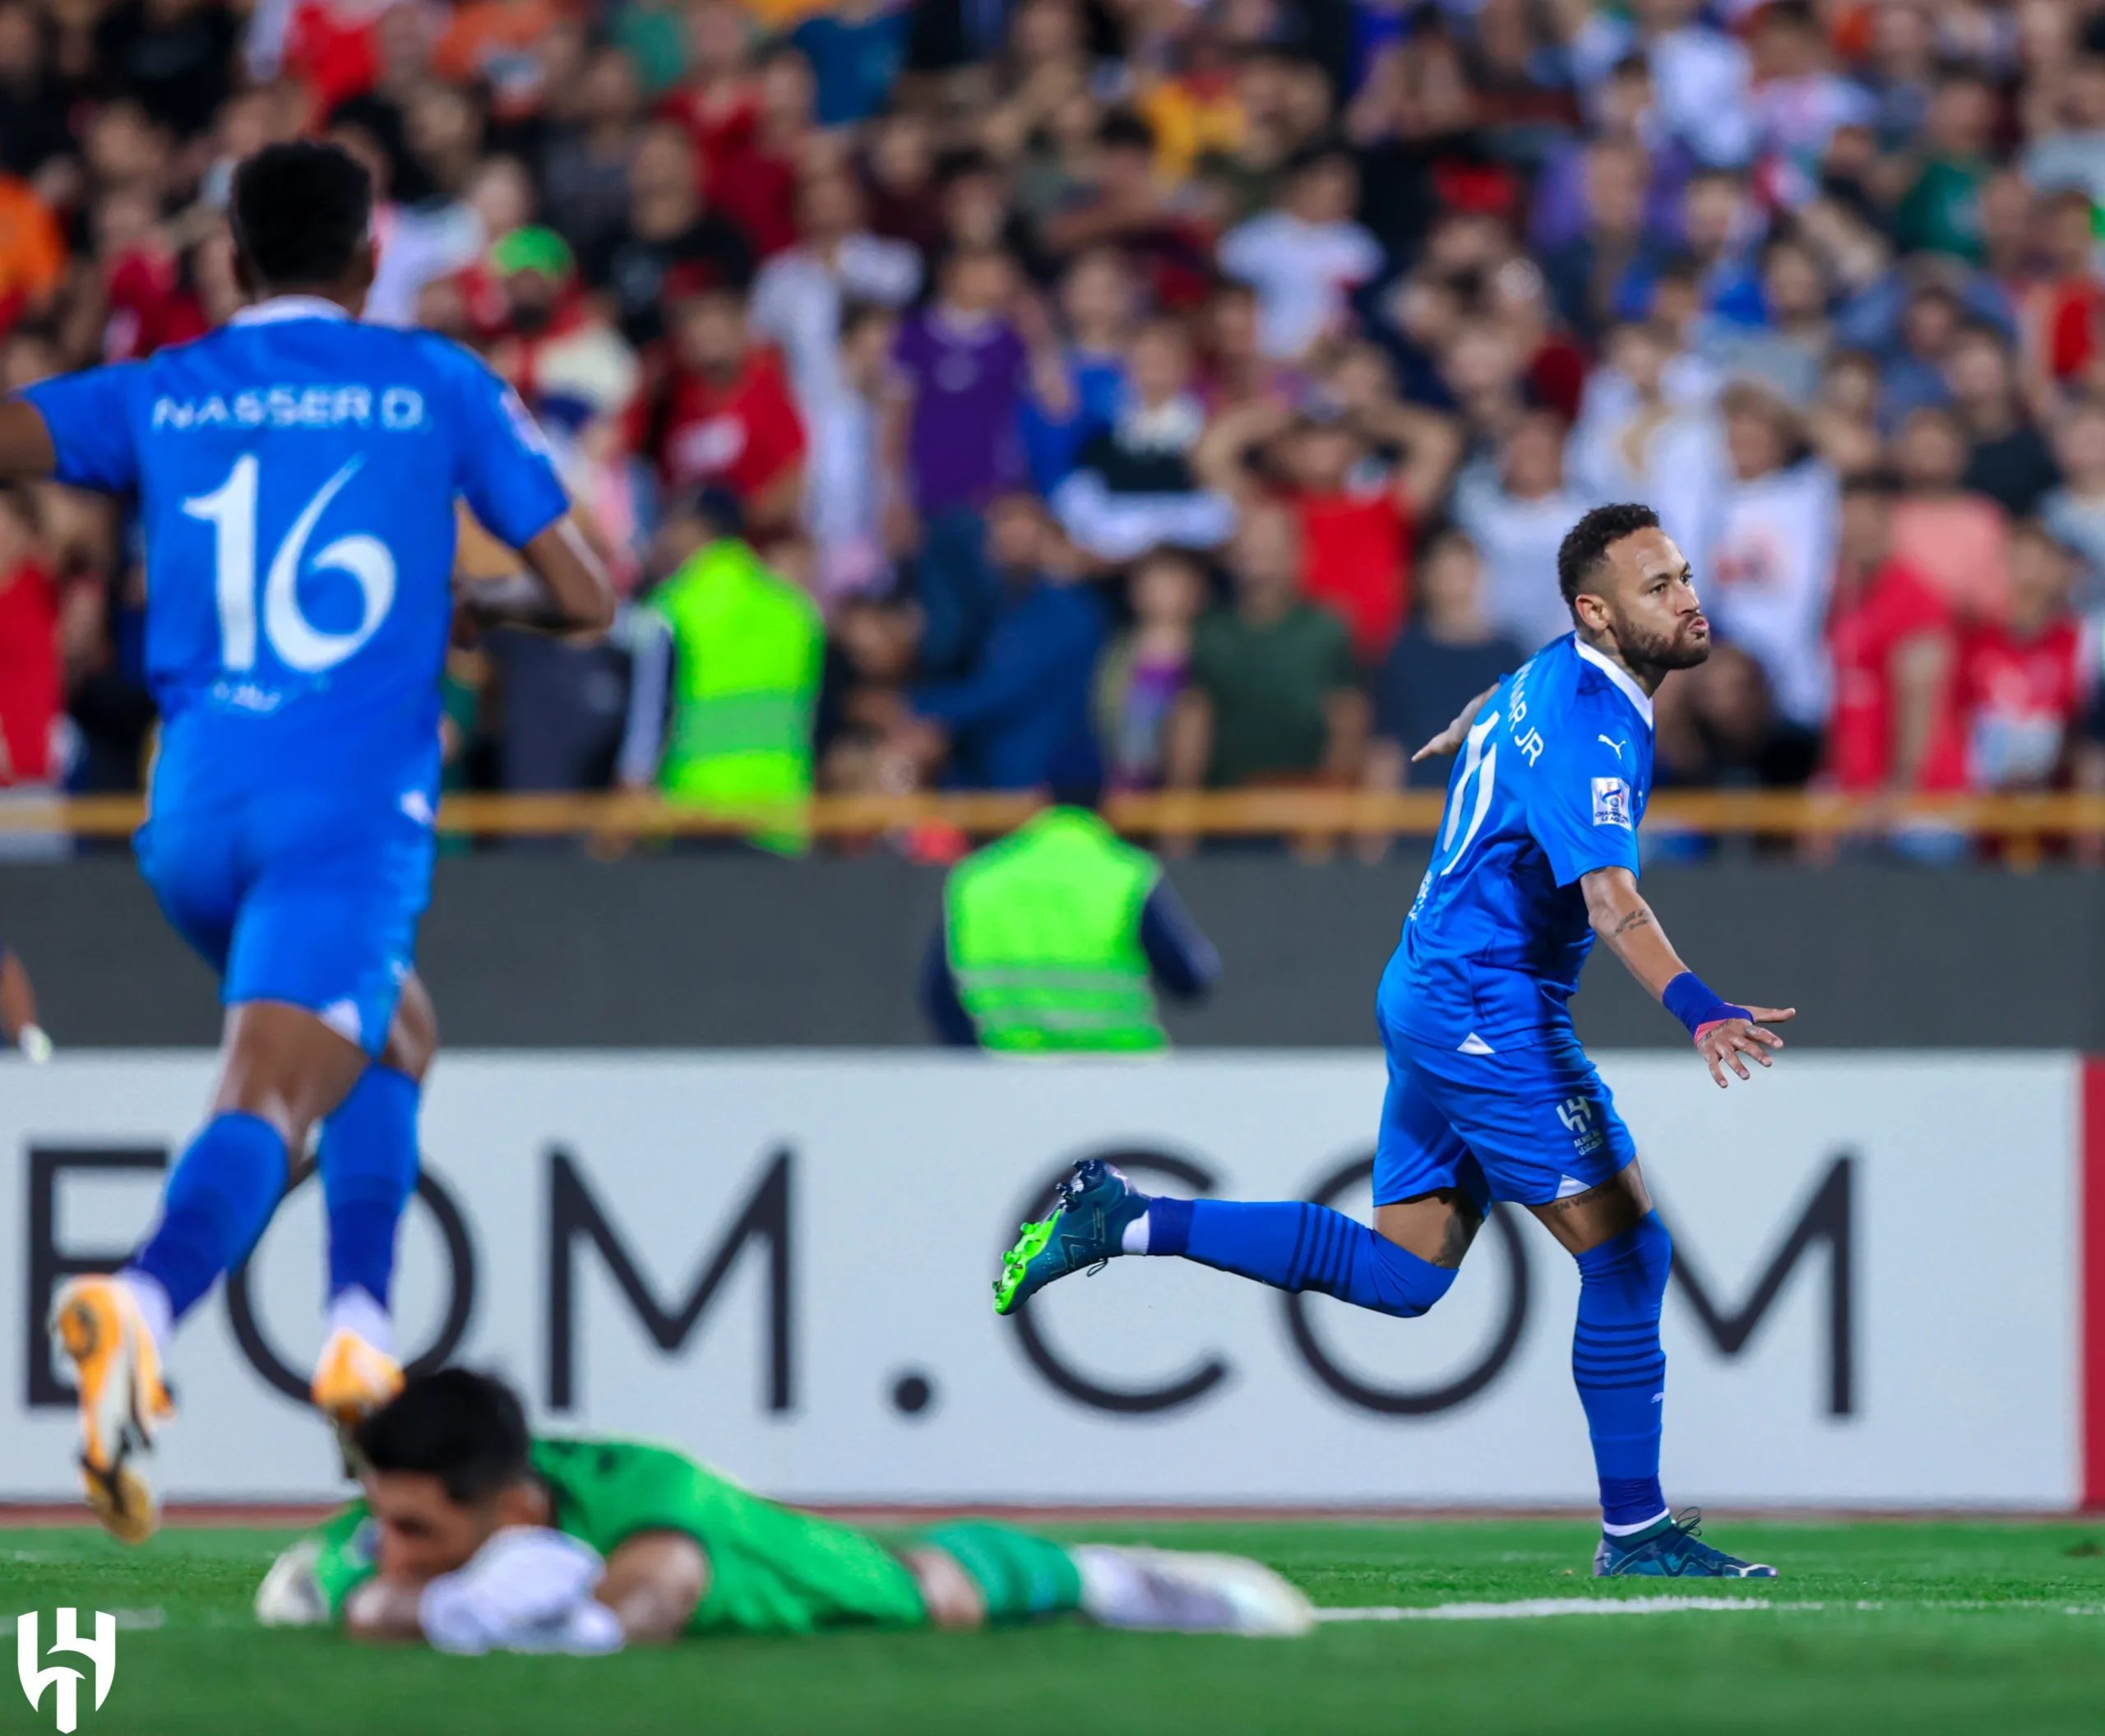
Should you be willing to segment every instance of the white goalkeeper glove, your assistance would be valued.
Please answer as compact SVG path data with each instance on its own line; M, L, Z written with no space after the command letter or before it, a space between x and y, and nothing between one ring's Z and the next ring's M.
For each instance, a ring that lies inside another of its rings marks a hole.
M267 1627L301 1627L324 1625L331 1614L316 1572L322 1547L320 1539L310 1537L303 1539L277 1557L256 1594L254 1609L258 1623Z
M591 1597L605 1570L599 1555L578 1540L551 1529L520 1527L499 1530L464 1567L432 1581L419 1595L419 1622L426 1638L436 1650L470 1655L496 1650L600 1655L621 1649L624 1637L618 1617Z

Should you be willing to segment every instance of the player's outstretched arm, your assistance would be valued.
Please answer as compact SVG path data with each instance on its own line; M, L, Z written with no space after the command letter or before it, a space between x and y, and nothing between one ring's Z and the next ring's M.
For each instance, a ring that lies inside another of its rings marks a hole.
M1446 728L1411 755L1411 762L1415 764L1432 757L1451 755L1459 751L1478 712L1497 689L1497 683L1471 699Z
M530 539L520 550L528 572L501 578L465 581L460 589L462 602L478 623L485 627L509 626L558 634L604 632L613 623L616 604L614 587L604 561L573 517L567 514Z
M50 476L57 466L57 453L43 414L25 398L0 399L0 480L39 479Z
M605 1573L593 1595L619 1618L626 1639L632 1643L663 1642L680 1636L710 1584L710 1567L706 1554L693 1538L683 1533L658 1530L634 1535L619 1544L607 1558Z
M1724 1070L1728 1065L1743 1081L1751 1077L1744 1062L1750 1058L1765 1068L1783 1044L1781 1037L1761 1026L1794 1017L1795 1008L1745 1007L1721 1000L1689 970L1664 934L1628 868L1608 866L1585 873L1580 881L1592 928L1640 984L1686 1025L1715 1082L1722 1088L1728 1084Z

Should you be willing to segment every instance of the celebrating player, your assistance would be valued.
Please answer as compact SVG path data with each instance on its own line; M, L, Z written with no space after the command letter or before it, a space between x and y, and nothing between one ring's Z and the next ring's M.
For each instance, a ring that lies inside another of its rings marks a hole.
M437 336L367 326L357 319L375 271L367 172L341 150L306 142L269 147L238 165L230 200L238 274L254 301L224 330L150 358L49 382L0 405L0 474L136 494L146 549L148 676L163 721L149 822L136 840L141 868L171 923L220 973L227 1016L210 1118L169 1175L159 1222L118 1275L72 1280L56 1296L51 1329L79 1384L85 1489L106 1527L129 1541L150 1534L158 1512L134 1459L173 1410L160 1369L170 1330L257 1242L316 1123L331 1249L331 1331L316 1382L324 1407L354 1416L399 1386L384 1312L398 1218L415 1179L417 1086L435 1039L429 1005L411 973L415 926L428 897L439 768L439 677L451 627L456 496L524 557L534 582L467 599L483 615L557 631L604 629L614 606L604 569L576 530L537 432L515 397L470 354Z
M850 1627L979 1628L1077 1612L1117 1627L1283 1636L1306 1632L1313 1617L1302 1595L1257 1563L1237 1558L1090 1545L1070 1548L983 1521L946 1524L891 1547L849 1527L765 1501L669 1448L606 1440L530 1440L517 1397L493 1377L450 1368L414 1380L356 1432L364 1498L278 1559L257 1595L257 1616L268 1626L342 1623L361 1638L423 1638L446 1650L610 1651L627 1641L724 1633L801 1635Z
M1177 1255L1293 1291L1312 1289L1404 1318L1423 1315L1446 1294L1492 1201L1525 1205L1577 1260L1581 1281L1572 1367L1594 1445L1603 1517L1596 1576L1774 1576L1700 1540L1696 1519L1672 1517L1658 1480L1665 1371L1659 1327L1672 1245L1646 1191L1630 1134L1574 1033L1566 1007L1595 934L1684 1025L1720 1087L1783 1045L1764 1025L1794 1012L1728 1003L1686 968L1638 891L1636 838L1653 775L1652 697L1668 674L1704 662L1711 644L1687 562L1648 507L1617 504L1588 512L1561 544L1557 577L1576 627L1477 700L1418 757L1460 750L1434 853L1376 999L1390 1078L1374 1164L1374 1228L1319 1206L1146 1197L1101 1160L1082 1163L1062 1185L1052 1217L1025 1227L995 1285L997 1310L1006 1314L1052 1280L1121 1254Z

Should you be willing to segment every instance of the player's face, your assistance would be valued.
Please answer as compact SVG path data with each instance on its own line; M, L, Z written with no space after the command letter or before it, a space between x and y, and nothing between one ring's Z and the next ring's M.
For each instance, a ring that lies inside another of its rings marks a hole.
M378 1567L382 1577L397 1584L417 1586L463 1567L502 1522L500 1498L463 1505L452 1502L438 1477L421 1472L368 1472L362 1479L368 1505L380 1528Z
M1634 532L1608 549L1608 581L1598 599L1603 617L1626 661L1663 670L1691 668L1705 661L1710 653L1710 627L1699 605L1689 562L1664 531L1654 528Z

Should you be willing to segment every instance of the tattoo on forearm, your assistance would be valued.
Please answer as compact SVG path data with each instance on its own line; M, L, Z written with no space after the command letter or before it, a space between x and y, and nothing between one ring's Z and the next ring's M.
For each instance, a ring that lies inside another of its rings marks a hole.
M1628 933L1651 924L1653 918L1649 908L1641 907L1626 914L1618 923L1612 932L1614 937L1620 937Z

